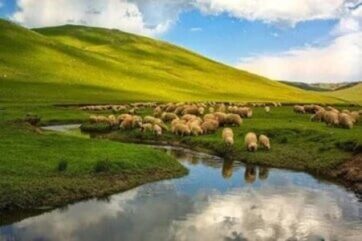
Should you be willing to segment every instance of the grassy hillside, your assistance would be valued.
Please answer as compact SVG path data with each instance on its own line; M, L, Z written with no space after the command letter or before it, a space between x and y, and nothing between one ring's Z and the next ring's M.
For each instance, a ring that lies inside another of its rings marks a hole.
M243 71L238 70L213 61L181 48L162 42L151 39L114 30L76 26L66 26L29 30L0 19L0 102L39 102L50 103L127 101L138 100L211 100L262 101L266 100L304 102L336 102L334 98L308 92L289 86Z
M330 96L347 100L350 102L361 104L362 104L362 83L360 83L358 84L348 88L344 88L336 91L326 92L323 94Z

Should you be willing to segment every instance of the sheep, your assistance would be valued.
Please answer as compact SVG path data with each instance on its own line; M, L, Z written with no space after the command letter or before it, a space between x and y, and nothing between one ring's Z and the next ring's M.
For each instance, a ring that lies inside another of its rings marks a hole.
M113 115L109 115L108 118L108 122L111 126L115 126L119 123L118 122L117 118Z
M98 119L96 115L91 115L89 118L90 123L96 123Z
M265 106L265 112L269 113L270 111L270 107L269 106Z
M141 130L142 132L153 131L153 125L150 123L146 123L141 125Z
M220 112L214 112L213 115L214 115L216 120L218 121L220 126L223 126L226 122L226 115L227 117L226 113Z
M120 128L125 130L127 129L131 129L133 125L133 117L128 117L124 119L120 125Z
M324 116L324 112L326 111L322 110L317 111L314 115L311 116L311 121L318 122L320 122L324 120L323 118Z
M201 106L201 107L198 108L198 111L200 115L203 115L205 111L205 108Z
M343 128L352 129L353 127L353 120L351 116L346 113L340 113L338 117L339 123Z
M242 124L243 120L238 114L227 114L226 116L225 123L229 125L233 125L240 126Z
M142 117L138 116L133 116L132 119L132 126L133 128L137 127L141 127L142 123Z
M339 113L339 110L331 106L327 106L326 109L327 111L331 111L337 113Z
M268 137L265 135L259 135L259 144L266 149L269 150L271 149L270 141Z
M210 120L212 119L208 120L202 123L201 127L203 131L203 133L207 134L208 133L212 133L216 131L219 126L219 124L217 120Z
M323 117L324 120L327 125L332 126L338 126L339 122L338 114L336 112L332 111L325 111Z
M245 139L245 145L248 151L253 151L251 152L257 151L258 146L257 141L257 137L255 133L251 132L250 132L246 134Z
M238 114L241 116L239 117L246 118L251 118L253 114L252 109L248 107L241 107L237 110L236 114Z
M154 110L153 115L156 117L160 117L162 113L162 108L159 106L157 106Z
M177 115L181 115L183 111L185 108L184 106L178 106L174 111L175 114Z
M234 137L233 130L230 128L224 128L222 132L222 138L227 145L232 145L234 144L234 140L233 135Z
M156 118L152 116L146 116L143 118L143 122L145 123L149 123L154 124Z
M174 134L183 136L186 135L190 135L191 132L189 127L188 126L188 125L180 123L177 123L173 128L173 132Z
M187 121L189 121L197 118L197 116L192 114L186 114L182 116L181 119Z
M214 107L209 107L209 113L211 113L215 112L215 111Z
M153 127L153 131L157 136L161 136L162 134L162 129L159 125L155 124Z
M206 121L210 119L215 120L216 120L216 118L214 114L206 114L205 116L204 114L203 120Z
M188 106L183 110L182 114L184 115L189 114L195 115L199 115L199 108L198 110L197 106Z
M360 117L360 113L357 111L353 111L349 113L350 116L353 122L353 123L357 123L358 122Z
M296 105L295 105L293 109L295 113L297 113L304 114L305 112L304 106Z
M196 136L204 134L203 133L203 131L199 124L197 122L193 122L189 124L189 127L192 134Z
M123 120L127 118L132 117L130 114L122 114L118 116L117 119L118 123L122 123Z
M162 114L161 118L164 122L168 122L171 121L175 119L178 119L178 116L174 113L169 112L165 112L163 113Z

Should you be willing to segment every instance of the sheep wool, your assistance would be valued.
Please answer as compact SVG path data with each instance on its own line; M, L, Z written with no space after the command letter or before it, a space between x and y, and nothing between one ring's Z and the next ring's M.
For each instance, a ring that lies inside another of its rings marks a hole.
M234 140L233 135L234 137L233 130L230 128L224 128L222 133L222 137L224 141L227 145L232 145L234 144Z
M257 137L255 133L251 132L250 132L246 134L245 139L245 145L248 151L257 151L258 146L257 141Z
M271 148L270 142L269 138L265 135L260 135L259 138L259 144L265 148L265 149L270 150Z

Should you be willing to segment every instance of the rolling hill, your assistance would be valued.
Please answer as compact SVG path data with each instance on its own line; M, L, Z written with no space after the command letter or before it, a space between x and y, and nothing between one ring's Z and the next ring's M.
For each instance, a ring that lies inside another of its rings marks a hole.
M354 103L362 105L362 83L358 83L358 84L351 87L339 89L339 90L327 92L323 93L324 95L342 99Z
M40 103L85 103L146 100L175 101L217 100L230 101L265 101L300 102L339 102L334 97L326 96L309 92L221 64L179 47L160 41L115 30L70 25L30 30L4 20L0 20L0 101L11 103L15 102Z

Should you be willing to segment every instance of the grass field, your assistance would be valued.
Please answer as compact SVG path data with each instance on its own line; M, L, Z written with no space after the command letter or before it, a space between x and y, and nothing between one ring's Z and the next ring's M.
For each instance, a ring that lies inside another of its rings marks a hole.
M143 100L171 101L186 100L270 101L305 102L342 102L334 98L312 93L221 64L189 51L167 43L114 30L77 26L66 26L29 30L0 19L0 36L1 40L0 51L0 102L35 103L66 103L115 102Z
M162 152L147 147L113 142L105 140L90 140L76 137L45 133L20 121L29 110L43 117L44 122L55 120L60 123L80 121L87 115L79 111L60 108L37 106L1 106L0 133L0 209L25 209L34 207L60 205L80 199L105 195L129 188L146 182L183 175L187 172L179 163ZM61 163L67 163L65 167L60 167Z

